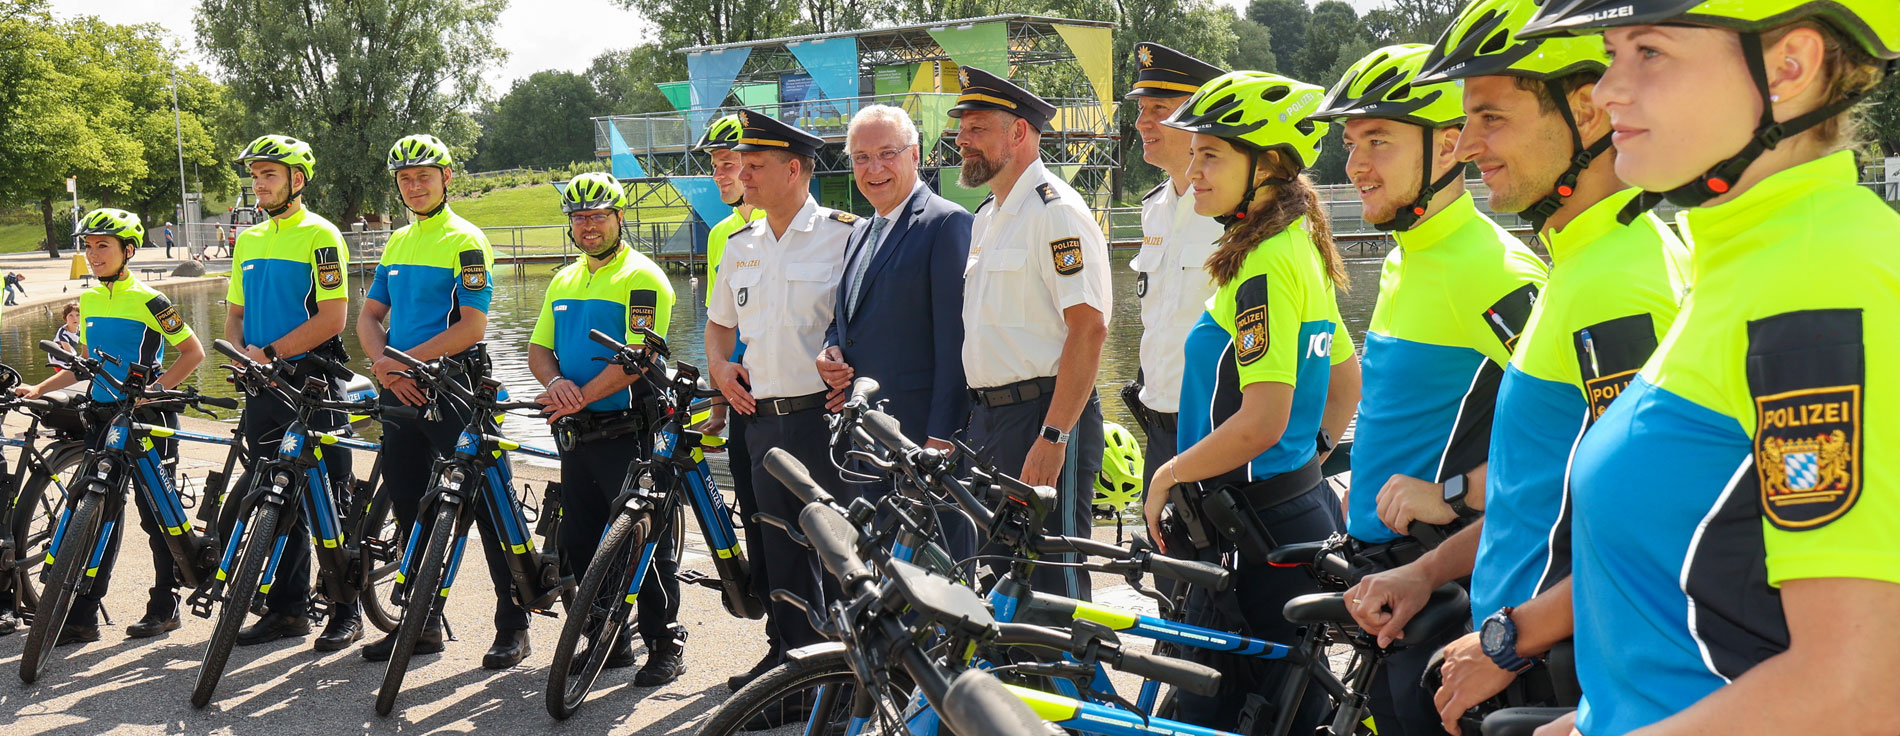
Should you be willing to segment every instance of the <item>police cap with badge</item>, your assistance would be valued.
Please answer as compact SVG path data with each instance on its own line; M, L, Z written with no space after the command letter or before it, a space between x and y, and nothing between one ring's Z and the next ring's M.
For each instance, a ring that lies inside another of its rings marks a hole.
M1136 46L1137 77L1132 89L1124 97L1128 99L1143 97L1184 97L1192 95L1204 84L1226 73L1224 70L1166 46L1150 42L1140 42Z
M825 144L825 139L769 116L752 111L740 111L739 115L743 129L738 142L732 150L742 152L765 151L783 151L809 157L815 157Z
M962 90L956 104L948 112L949 117L960 118L965 111L981 110L999 110L1013 114L1023 119L1039 130L1044 129L1057 110L1054 105L1003 78L975 67L964 66L958 71Z

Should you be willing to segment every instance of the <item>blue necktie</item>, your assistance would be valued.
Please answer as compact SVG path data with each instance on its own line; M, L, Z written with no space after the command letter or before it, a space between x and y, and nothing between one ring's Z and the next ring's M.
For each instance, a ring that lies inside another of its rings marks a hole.
M888 219L880 216L874 218L868 236L860 250L859 256L853 268L852 278L849 284L847 319L854 318L862 293L862 283L878 247L878 240L881 233L888 223Z

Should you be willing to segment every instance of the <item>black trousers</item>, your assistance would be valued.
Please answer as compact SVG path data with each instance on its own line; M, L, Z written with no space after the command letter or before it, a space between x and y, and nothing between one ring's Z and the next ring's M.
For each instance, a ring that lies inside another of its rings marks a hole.
M1168 489L1154 489L1153 476L1162 465L1171 460L1177 455L1178 414L1157 414L1162 420L1155 426L1146 428L1146 443L1143 448L1143 482L1141 498L1144 504L1151 492L1167 493ZM1171 597L1177 594L1175 580L1156 576L1152 581L1158 591Z
M147 615L176 616L178 601L176 563L165 540L157 512L134 484L126 486L138 511L140 527L145 533L155 572L153 584L148 590ZM67 626L97 626L99 608L110 586L121 542L124 519L122 513L107 520L112 526L98 572L89 590L76 598L68 615ZM159 473L175 477L175 466L168 463L177 457L175 440L155 440L155 445L166 462L160 466ZM103 421L88 422L85 439L89 449L101 448L107 424ZM168 412L141 416L140 421L178 427L178 414ZM91 549L81 551L69 547L60 553L91 555Z
M267 605L273 613L300 617L307 613L311 588L311 542L309 522L300 506L292 515L292 523L270 592L266 596ZM285 430L296 419L296 409L273 392L249 397L240 423L245 442L252 452L253 466L260 459L274 457ZM340 502L339 513L354 509L351 484L354 454L346 448L333 447L324 453L323 463ZM338 412L326 411L317 414L312 429L335 433L348 420ZM252 489L252 469L247 467L239 477L227 509L234 514L243 495ZM293 370L292 385L302 385L304 370ZM356 604L352 603L338 613L354 612ZM331 397L341 396L340 388L333 386ZM308 492L313 494L321 491L312 487Z
M1103 422L1099 398L1092 392L1076 425L1072 429L1057 487L1058 501L1045 520L1045 534L1086 537L1092 534L1091 505L1094 483L1101 466L1104 447ZM984 462L993 463L999 471L1013 476L1019 473L1030 450L1037 441L1053 396L1047 396L998 408L977 404L972 410L969 432L970 442ZM1091 587L1087 573L1072 567L1037 566L1030 582L1033 590L1091 601ZM1045 556L1046 561L1075 562L1076 554ZM983 554L1008 554L1007 550L986 546Z
M753 500L757 512L783 519L795 526L804 504L763 467L763 456L772 448L784 449L805 465L814 481L844 504L856 495L845 487L830 459L825 411L816 408L781 416L752 415L745 419L746 447L750 453ZM762 570L767 581L768 641L776 644L775 654L825 641L811 626L805 614L794 606L771 600L769 590L785 590L815 605L824 605L828 580L813 551L792 541L783 531L767 524L758 530L758 544L749 552L755 574Z
M431 473L435 460L452 456L457 438L469 422L469 410L450 401L443 401L438 421L423 419L385 421L382 435L383 479L390 492L393 510L402 529L411 529L416 519L419 503L434 482ZM502 542L503 534L485 503L474 503L474 509L489 573L497 598L494 620L497 631L524 630L529 629L529 615L514 598L513 583ZM381 400L386 405L399 404L393 392L383 392ZM430 531L425 524L420 533L427 535Z
M1233 632L1290 646L1297 645L1298 627L1286 621L1282 611L1286 602L1300 595L1322 592L1309 570L1247 563L1235 557L1232 591L1217 595L1196 587L1189 593L1186 621L1197 626ZM1271 702L1286 677L1306 677L1301 668L1287 663L1188 648L1188 658L1223 671L1220 691L1213 697L1177 692L1175 719L1222 730L1237 731L1252 695L1268 702L1255 713L1255 729L1265 730L1286 704ZM1339 501L1323 483L1311 492L1258 514L1257 519L1277 545L1324 540L1342 528ZM1310 684L1299 704L1290 734L1312 734L1328 717L1328 697L1321 688ZM1217 554L1203 554L1203 561L1219 561ZM1229 601L1218 600L1221 595L1233 596ZM1387 733L1381 720L1381 734Z
M585 443L561 455L562 504L561 549L577 579L585 575L615 510L609 505L621 493L635 459L648 457L651 434L643 430L618 437ZM678 577L679 561L675 534L667 533L658 537L651 568L638 593L637 612L640 634L649 642L664 638L676 621L681 597ZM602 596L621 596L625 591L605 588ZM653 532L658 532L659 520L655 519ZM679 517L675 510L675 529Z

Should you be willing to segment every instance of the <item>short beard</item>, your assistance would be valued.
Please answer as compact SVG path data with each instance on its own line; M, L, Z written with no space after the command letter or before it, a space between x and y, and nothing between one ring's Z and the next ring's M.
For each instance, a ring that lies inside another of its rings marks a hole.
M976 159L965 159L958 180L959 185L965 188L974 188L986 185L1004 168L1008 165L1007 159L998 160L988 156L983 156Z

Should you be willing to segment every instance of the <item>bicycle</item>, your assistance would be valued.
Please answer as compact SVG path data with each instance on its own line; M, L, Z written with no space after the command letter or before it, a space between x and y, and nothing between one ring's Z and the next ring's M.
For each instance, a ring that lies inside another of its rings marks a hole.
M544 523L536 530L556 553L537 552L523 509L513 490L513 478L503 453L517 452L558 460L557 452L526 446L495 433L493 415L500 412L543 409L537 402L501 402L502 383L482 376L471 389L454 380L464 370L459 362L438 360L423 362L395 348L385 348L385 354L409 367L404 373L432 396L428 411L447 398L466 404L471 419L458 438L452 456L436 460L431 474L440 481L421 498L395 577L391 600L402 612L376 705L377 714L386 716L393 707L410 660L429 618L441 612L459 568L469 529L477 515L470 505L482 503L498 528L514 588L515 600L527 611L552 616L556 601L571 607L575 584L570 575L564 575L558 553L558 490L551 484L540 511ZM384 407L381 412L384 418L414 418L422 415L418 407Z
M30 417L26 430L17 437L0 437L0 446L20 448L19 461L9 469L4 457L0 457L0 591L10 591L12 610L18 619L25 622L40 601L40 592L36 580L70 494L68 490L84 454L84 420L81 414L87 401L85 384L49 393L38 399L26 399L11 392L21 382L17 371L0 365L0 415L17 410Z
M722 447L723 440L691 429L695 399L717 396L718 391L700 386L697 368L680 362L669 372L667 341L649 330L643 330L643 345L634 348L594 329L589 337L615 353L608 361L631 375L637 374L654 390L650 397L659 417L653 458L638 462L611 506L614 511L593 560L583 576L555 650L546 696L547 710L558 719L568 719L586 699L619 638L626 635L643 582L654 573L651 563L659 540L676 533L682 503L695 515L715 566L718 582L704 581L721 589L723 605L735 617L758 619L764 615L764 604L751 593L750 570L725 502L706 462L706 449ZM576 649L585 640L585 657L575 662ZM577 443L594 439L583 435Z
M194 707L205 708L220 681L241 625L249 613L261 613L298 512L308 521L322 591L329 600L344 604L356 600L364 583L365 571L351 568L352 545L339 514L338 492L322 459L326 448L376 450L375 445L310 428L319 411L334 410L373 415L379 409L374 402L327 401L328 381L312 376L302 387L290 384L286 362L273 359L268 366L255 361L221 338L212 347L234 361L222 367L231 372L231 380L248 394L275 392L296 408L297 416L285 429L274 456L251 458L250 487L244 490L228 540L216 562L215 577L192 594L187 602L193 614L204 619L217 614L191 698ZM311 354L307 357L331 373L348 373L341 365Z
M110 376L100 360L119 366L118 358L95 350L100 359L78 357L52 341L41 341L40 348L68 363L76 375L91 380L104 380L124 398L110 406L114 410L99 447L86 449L76 477L75 498L61 516L45 558L45 586L40 607L36 608L18 672L23 682L34 683L43 673L75 599L91 589L115 525L124 515L129 485L144 496L159 517L158 521L185 585L193 588L205 582L216 559L217 541L215 530L206 529L202 535L185 513L182 501L154 439L217 439L138 421L135 414L192 409L204 412L203 405L235 410L236 401L199 394L194 390L179 391L156 388L159 366L130 363L123 381Z

